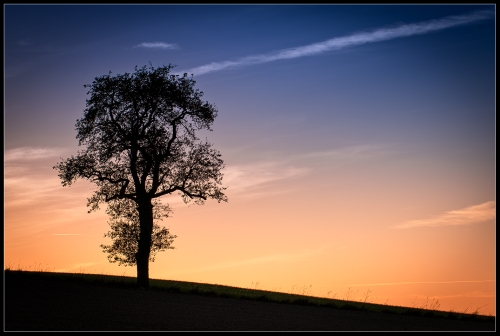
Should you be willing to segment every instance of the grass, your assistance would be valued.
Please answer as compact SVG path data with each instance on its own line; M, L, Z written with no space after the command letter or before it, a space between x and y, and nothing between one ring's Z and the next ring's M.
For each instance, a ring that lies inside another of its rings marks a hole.
M478 314L481 307L471 312L453 312L438 311L439 301L432 300L419 307L405 307L371 303L368 302L370 290L366 292L363 301L352 301L354 295L350 290L345 294L345 299L321 298L308 295L310 290L310 286L295 289L299 294L276 292L259 289L258 282L254 285L255 289L234 287L221 285L168 280L150 279L150 291L164 291L174 293L190 294L228 298L263 301L284 304L293 304L324 307L335 309L360 310L382 313L419 316L481 322L494 322L496 317ZM84 282L114 287L129 288L135 288L136 282L136 277L78 273L58 273L39 268L34 270L13 270L7 267L3 276L34 277L41 280L46 279L76 283Z

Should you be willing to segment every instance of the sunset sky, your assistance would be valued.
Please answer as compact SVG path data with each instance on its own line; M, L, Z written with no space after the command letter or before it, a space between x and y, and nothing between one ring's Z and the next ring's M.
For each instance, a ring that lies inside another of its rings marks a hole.
M103 235L109 230L105 209L88 214L87 199L92 193L92 185L84 180L63 188L53 166L79 150L74 123L83 116L88 90L82 87L103 74L133 72L135 66L176 64L175 72L193 74L197 87L219 112L212 131L198 134L212 142L226 163L223 182L227 188L228 203L209 201L203 206L185 205L177 195L162 198L175 212L161 223L177 236L174 250L163 251L150 266L150 278L201 282L358 300L407 306L421 306L439 301L439 309L496 314L495 69L495 33L496 7L492 5L4 5L4 241L5 267L136 276L136 268L112 265L98 245L111 243Z

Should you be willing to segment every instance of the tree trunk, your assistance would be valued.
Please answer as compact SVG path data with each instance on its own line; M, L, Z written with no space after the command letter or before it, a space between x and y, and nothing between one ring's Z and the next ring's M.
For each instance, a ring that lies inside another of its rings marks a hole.
M138 208L140 223L140 236L138 244L138 251L136 255L137 269L137 288L149 290L149 260L150 256L153 222L153 208L150 199L139 203Z

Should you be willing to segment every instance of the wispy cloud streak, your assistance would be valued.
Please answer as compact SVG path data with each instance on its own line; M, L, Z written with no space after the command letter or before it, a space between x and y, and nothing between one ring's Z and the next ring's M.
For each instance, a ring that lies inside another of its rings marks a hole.
M179 49L178 45L169 43L161 42L144 42L134 46L134 48L140 48L159 49Z
M253 188L279 180L293 178L304 174L309 170L305 168L297 168L292 166L288 166L278 161L270 161L251 164L227 167L224 176L224 182L230 186L230 190L239 193L244 193Z
M496 218L496 206L495 201L489 201L484 203L457 210L449 211L437 216L422 220L415 220L409 221L394 227L397 228L407 228L427 226L441 226L462 225L473 224L482 222Z
M88 262L86 263L78 263L71 266L73 267L61 269L56 269L55 272L70 272L76 269L80 269L81 270L86 267L98 264L100 263L92 262Z
M43 148L23 147L20 148L12 149L6 151L4 159L5 163L9 163L15 161L27 161L43 159L58 156L62 150L58 148Z
M44 209L49 203L55 205L62 201L67 205L71 202L75 201L77 197L84 197L82 187L88 191L87 183L81 183L69 193L61 186L61 182L56 173L52 168L57 162L57 157L61 157L68 150L63 148L23 147L6 150L4 160L4 207L9 210L11 206L39 206L44 203Z
M195 269L183 270L175 271L170 274L185 273L193 273L202 272L235 267L251 265L274 262L279 262L279 263L296 261L311 257L318 254L322 253L333 244L328 244L318 248L314 250L306 250L299 253L293 254L279 254L243 260L236 261L210 265Z
M382 283L360 284L353 284L348 286L385 286L398 285L419 284L444 284L465 283L480 283L491 282L495 282L495 280L465 280L461 281L438 281L416 282L404 282Z
M281 60L297 58L307 56L315 55L332 50L339 50L348 47L389 40L397 38L424 34L488 19L494 17L494 12L490 11L478 11L464 15L450 16L439 19L410 24L407 24L391 28L383 28L368 32L361 32L341 37L331 39L321 42L303 46L285 49L279 51L266 54L248 56L234 61L215 62L183 71L178 72L178 74L186 73L198 75L201 75L226 69Z
M383 155L399 153L399 150L395 148L391 145L375 144L360 144L356 145L342 147L326 151L313 152L301 155L301 156L297 158L303 159L328 158L339 160L348 160L367 159L377 157Z
M229 198L237 196L238 199L252 199L290 192L290 189L281 189L277 190L268 188L270 184L284 180L289 180L300 177L308 173L310 169L302 167L297 167L290 165L285 161L265 161L238 165L225 166L224 173L223 184L229 188L225 191ZM182 199L176 195L169 195L164 197L165 202L173 206L178 206L184 203Z
M26 39L22 39L24 40L20 40L15 43L19 46L23 47L28 46L32 44L31 41L32 40Z

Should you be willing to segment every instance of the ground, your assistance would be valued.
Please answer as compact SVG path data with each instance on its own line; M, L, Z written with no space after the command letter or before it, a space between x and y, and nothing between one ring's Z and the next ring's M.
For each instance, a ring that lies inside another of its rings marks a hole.
M392 314L343 310L329 308L275 303L153 291L142 291L129 288L118 288L88 283L75 283L5 276L5 289L4 302L5 306L4 331L187 331L436 331L495 331L495 323L475 322L416 316L403 316Z

